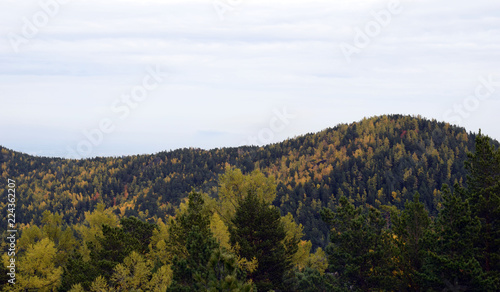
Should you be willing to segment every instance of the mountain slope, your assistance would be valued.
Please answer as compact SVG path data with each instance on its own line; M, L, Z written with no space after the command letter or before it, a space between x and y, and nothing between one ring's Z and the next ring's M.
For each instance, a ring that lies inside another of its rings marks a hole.
M440 189L442 184L462 183L465 178L464 162L467 152L473 150L475 134L468 133L462 128L424 118L396 115L367 118L349 125L343 124L320 132L299 137L263 147L244 147L207 150L193 149L184 149L147 155L79 160L34 157L0 147L0 160L3 180L14 179L17 184L17 210L18 222L39 224L44 210L61 213L67 223L81 222L85 211L93 209L98 202L103 202L121 215L133 215L145 218L157 218L173 212L174 208L192 187L216 195L217 178L224 170L227 164L238 167L245 173L257 168L266 174L275 176L278 183L276 205L280 207L283 213L291 212L298 221L304 225L307 239L311 239L315 246L325 246L327 237L327 227L320 219L319 210L323 207L335 205L339 197L343 194L349 197L355 204L390 205L402 208L405 200L410 199L417 190L431 214L435 214L440 201ZM2 212L6 212L6 201L1 201Z

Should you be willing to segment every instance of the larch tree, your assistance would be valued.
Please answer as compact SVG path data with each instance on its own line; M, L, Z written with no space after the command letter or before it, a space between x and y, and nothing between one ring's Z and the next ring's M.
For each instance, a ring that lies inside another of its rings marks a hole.
M54 244L49 238L44 238L38 242L29 246L26 251L19 260L19 270L17 274L17 283L13 287L13 291L27 291L31 290L44 291L54 291L60 284L62 272L62 267L55 267L56 249Z

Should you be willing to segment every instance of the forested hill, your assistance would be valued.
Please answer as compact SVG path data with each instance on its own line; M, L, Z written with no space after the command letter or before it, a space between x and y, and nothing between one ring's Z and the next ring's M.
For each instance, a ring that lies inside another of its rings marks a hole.
M9 150L1 147L0 156L2 180L15 179L17 187L17 200L16 219L19 224L40 224L44 210L61 213L65 222L73 224L84 220L84 212L93 209L100 201L117 214L128 216L133 215L146 220L153 220L173 213L174 209L192 188L217 196L217 176L223 172L227 165L239 168L246 173L258 168L267 175L274 175L278 184L275 205L281 209L283 215L289 212L305 227L306 239L310 239L315 246L324 246L327 242L327 226L320 220L320 210L324 207L333 207L342 194L346 196L355 204L369 204L374 206L391 205L402 208L405 201L418 191L430 214L436 214L440 199L441 185L445 183L451 186L465 181L464 162L468 152L473 150L475 134L469 133L464 129L444 123L411 116L391 115L369 118L350 124L342 124L317 133L309 134L263 147L245 147L204 150L190 148L148 155L78 160L36 157ZM3 214L7 212L7 199L0 202ZM1 183L3 194L6 199L6 183Z

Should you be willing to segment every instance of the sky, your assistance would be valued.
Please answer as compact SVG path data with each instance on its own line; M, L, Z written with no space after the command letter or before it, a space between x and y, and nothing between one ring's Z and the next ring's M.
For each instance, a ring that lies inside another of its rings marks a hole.
M18 151L41 156L77 158L142 154L187 147L208 149L246 145L264 145L373 116L387 114L409 114L447 122L500 139L500 1L482 0L417 0L273 0L105 0L0 0L0 145Z

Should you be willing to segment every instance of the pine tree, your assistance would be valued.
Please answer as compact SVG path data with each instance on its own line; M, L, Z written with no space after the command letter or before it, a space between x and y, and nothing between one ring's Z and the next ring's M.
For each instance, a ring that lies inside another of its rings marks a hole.
M324 274L320 273L317 269L307 267L302 271L296 273L296 285L292 291L309 292L315 292L322 291L320 292L335 291L339 287L338 280L332 273Z
M395 216L394 225L394 232L398 248L398 257L399 269L402 273L401 285L400 290L411 291L420 291L422 282L421 274L425 256L428 248L427 240L431 225L431 220L423 203L419 201L420 196L417 192L413 197L413 201L406 201L405 208L401 213L399 217Z
M64 272L62 278L61 284L58 291L67 291L74 286L78 284L84 289L88 290L91 286L92 282L100 275L100 271L93 261L85 261L83 257L79 252L75 251L68 258L68 260L64 268Z
M443 199L442 203L443 207L440 211L435 226L435 233L430 238L431 247L424 264L425 282L427 288L438 290L449 289L453 286L456 291L490 291L483 279L483 273L478 261L475 258L474 242L480 229L480 223L477 217L473 217L470 208L468 200L464 200L460 193L460 187L456 184L454 193L451 192L447 185L443 185L442 189Z
M207 268L210 259L213 252L218 246L210 230L210 217L203 212L204 201L200 193L192 191L189 195L188 209L172 225L169 231L171 240L170 245L183 245L182 249L186 253L177 255L173 258L173 282L168 291L206 291L208 284L209 272Z
M338 274L339 281L346 289L358 291L367 291L370 289L391 289L391 284L389 277L392 270L390 262L391 256L390 246L388 240L388 233L385 229L386 222L381 215L381 213L373 208L366 209L362 207L357 208L347 200L346 196L342 196L339 201L340 205L333 211L329 209L323 209L321 213L322 219L331 226L330 243L326 249L330 272Z
M481 228L475 245L479 249L477 253L479 262L484 270L485 270L490 281L500 288L500 150L495 148L491 143L489 137L482 135L481 131L476 138L476 145L474 153L468 153L468 161L466 161L466 167L469 172L467 179L467 193L473 214L479 218L481 223Z
M113 274L115 266L121 263L131 252L135 251L143 255L148 251L148 246L151 240L152 235L156 225L141 221L134 217L122 218L120 227L113 227L103 224L101 229L87 229L87 231L97 230L99 231L94 240L83 243L89 248L73 252L68 258L67 263L65 267L60 291L65 291L74 285L80 283L84 289L89 289L96 277L101 274L108 281ZM84 252L88 250L90 254L87 260ZM87 238L93 238L89 233ZM99 213L94 212L95 216ZM102 232L102 236L98 234Z
M120 219L121 227L110 227L104 224L102 228L103 236L98 238L101 248L98 248L90 242L88 243L91 251L91 259L93 264L101 270L100 274L109 280L113 272L114 267L125 259L132 251L136 251L142 254L146 254L155 226L156 225L141 221L134 217Z
M258 264L257 269L249 275L249 276L256 285L258 291L267 291L271 289L281 289L284 275L291 267L291 259L287 257L285 246L284 247L286 234L280 215L279 211L276 207L271 206L253 192L250 191L244 199L240 200L234 217L230 226L230 241L232 246L240 257L250 261L255 258Z
M244 281L246 276L239 268L237 257L233 254L228 252L223 249L216 249L212 252L208 267L209 272L208 283L208 291L214 292L221 291L247 292L254 291L253 284Z

